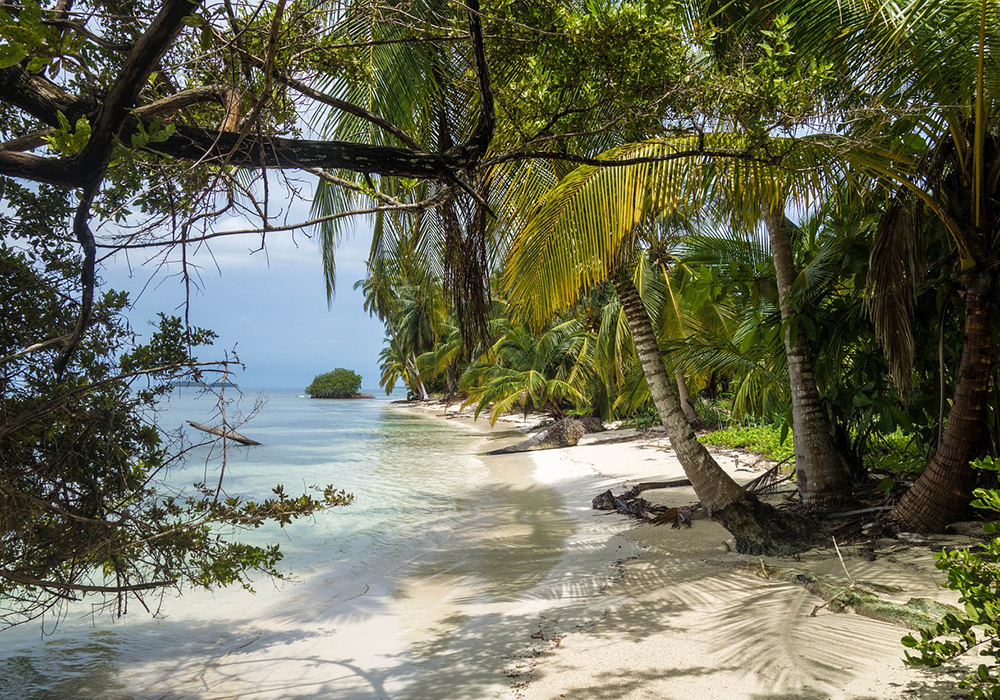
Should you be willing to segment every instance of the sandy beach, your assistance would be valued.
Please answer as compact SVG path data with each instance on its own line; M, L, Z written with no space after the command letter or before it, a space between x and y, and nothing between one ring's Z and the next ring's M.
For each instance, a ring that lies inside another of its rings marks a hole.
M560 616L558 599L541 602L531 642L509 657L506 670L511 682L498 696L508 699L591 698L948 698L956 695L954 674L906 668L900 643L905 628L852 614L815 609L824 602L798 585L764 580L739 568L761 560L732 553L729 533L703 513L696 514L689 529L635 524L622 516L591 510L591 498L608 487L617 492L638 482L680 478L684 475L662 432L610 444L594 444L629 436L628 430L589 434L575 447L482 458L494 472L530 459L535 480L558 490L577 525L560 566L578 581L588 580L580 569L599 571L617 556L619 576L577 590L552 588L552 595L577 598L597 595L586 606L574 605L573 615ZM845 566L853 579L900 587L897 603L920 596L954 604L956 595L939 587L945 575L934 568L930 547L898 545L877 552L873 562L852 546L843 548L843 564L831 548L804 553L796 561L765 559L766 564L798 567L814 573L845 576ZM723 450L715 456L737 480L749 481L764 468L753 456ZM689 505L697 500L690 486L643 492L647 500L668 505Z
M728 533L700 512L688 528L642 525L622 515L592 509L592 498L610 488L617 493L638 482L679 478L683 474L662 433L618 430L585 435L578 447L489 456L481 453L521 441L538 418L505 419L496 426L454 415L438 404L389 408L410 414L407 444L421 446L412 462L392 464L379 457L375 467L400 471L393 479L372 471L379 495L392 483L441 514L442 522L392 510L380 512L373 534L392 538L392 528L428 523L389 558L332 552L340 537L335 521L308 525L296 535L312 543L297 550L298 569L290 580L259 586L256 596L233 587L210 594L196 591L167 602L163 619L131 614L123 621L70 626L39 647L36 630L15 630L0 680L0 697L51 698L301 698L451 700L590 698L950 698L956 694L953 676L906 669L901 660L903 627L819 608L824 601L796 585L765 580L740 567L760 567L761 560L732 554ZM900 587L899 603L918 595L953 603L953 596L939 587L944 575L933 567L930 547L892 545L866 558L852 546L844 547L844 565L829 548L776 564L844 577L843 565L855 579ZM764 467L753 456L729 451L716 455L737 480L752 480ZM645 499L670 505L688 505L697 501L690 486L643 492ZM445 494L438 481L418 481L419 469L437 475L471 469ZM321 454L313 468L326 472L339 462ZM288 419L279 412L273 420L280 436ZM289 398L288 410L297 416L302 408ZM437 453L433 441L452 441Z

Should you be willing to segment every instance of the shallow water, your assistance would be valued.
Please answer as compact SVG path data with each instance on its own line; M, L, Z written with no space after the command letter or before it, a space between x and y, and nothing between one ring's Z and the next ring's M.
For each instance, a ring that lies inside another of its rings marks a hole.
M250 541L280 541L291 578L283 582L258 581L256 596L238 588L214 592L190 591L149 601L160 610L155 620L134 604L122 621L91 615L90 607L76 606L46 637L37 623L0 633L0 697L38 698L405 697L483 697L496 688L502 658L525 636L533 601L564 555L564 544L575 528L557 492L530 479L525 461L520 473L494 474L472 455L488 437L469 427L393 407L383 400L323 401L306 399L291 391L267 391L268 400L258 416L239 431L265 444L228 453L227 493L263 497L279 482L292 494L307 485L332 483L355 494L354 504L293 525L253 532ZM213 424L214 400L183 389L162 411L161 425L178 426L188 419ZM178 484L212 478L218 468L203 448L169 479Z

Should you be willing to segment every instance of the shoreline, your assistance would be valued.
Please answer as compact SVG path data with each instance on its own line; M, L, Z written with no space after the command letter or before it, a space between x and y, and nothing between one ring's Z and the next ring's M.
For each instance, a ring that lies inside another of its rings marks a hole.
M618 485L619 481L602 476L588 466L558 459L539 463L535 453L481 454L489 449L516 443L525 437L523 430L536 424L538 417L530 416L525 420L509 418L489 427L488 420L473 421L470 415L456 414L452 405L446 415L441 404L412 403L397 406L442 420L450 420L479 435L474 455L488 471L488 483L514 494L515 525L490 533L470 532L470 537L496 543L490 554L507 562L496 561L497 566L524 566L520 558L527 555L524 548L527 531L550 528L554 520L558 527L558 542L549 545L552 567L541 576L535 571L533 584L512 596L488 596L480 602L475 615L483 618L474 624L505 636L495 640L495 654L485 660L498 682L482 685L475 694L463 694L454 688L434 696L420 679L402 692L401 697L428 698L432 697L517 698L530 681L537 660L572 632L598 623L618 600L607 592L624 573L621 561L639 556L641 547L624 536L634 523L618 515L593 510L590 502L594 494ZM519 505L531 493L547 493L546 506L553 512ZM508 620L500 626L490 622L497 614ZM465 643L481 640L483 635L469 635ZM437 595L453 596L455 591L436 590ZM468 581L452 582L459 590L468 585ZM413 583L402 582L404 591Z
M619 491L638 482L679 478L684 476L664 434L611 444L594 445L620 431L584 435L578 446L479 458L485 461L528 456L534 464L533 478L558 490L592 553L602 548L629 553L610 563L619 572L598 589L587 592L589 616L543 621L536 638L512 657L511 685L499 697L506 699L545 700L562 697L667 698L709 697L742 698L952 698L957 693L954 669L913 669L902 664L904 650L899 641L907 629L848 613L835 613L823 608L824 601L793 584L760 579L738 570L741 565L762 560L732 553L731 535L701 512L692 519L692 527L679 529L638 523L590 509L590 499L607 488ZM897 602L920 596L955 605L957 595L940 587L946 576L934 567L930 548L898 545L872 554L857 546L843 546L843 564L831 551L811 550L794 561L763 557L766 564L791 565L811 572L843 577L845 567L855 579L900 587ZM749 481L760 473L746 453L728 449L712 451L722 466L740 482ZM691 486L643 492L643 498L670 506L697 502ZM570 569L586 559L568 542L566 558ZM601 518L618 520L618 527L597 526ZM934 545L969 541L959 537L934 541ZM596 556L591 564L608 567L609 561ZM513 423L526 428L534 423L531 418Z
M339 547L335 521L297 535L312 544L296 549L293 578L266 584L254 597L239 589L187 593L166 603L166 619L134 618L72 626L42 645L20 633L3 659L15 673L0 690L20 688L24 697L161 697L163 693L209 699L245 697L313 697L414 699L687 698L951 698L955 693L954 678L906 669L901 664L903 628L824 610L810 615L823 601L792 585L757 579L736 568L745 558L726 552L727 533L701 513L683 530L639 524L613 512L592 510L591 499L606 490L680 474L663 432L611 431L586 435L576 447L497 455L481 453L524 439L539 417L505 419L494 427L459 416L453 429L444 429L442 405L412 404L391 409L413 420L393 423L408 449L372 453L402 455L402 461L378 459L364 478L378 486L387 469L413 510L392 509L371 531L374 538L405 532L390 556L354 556L363 550ZM906 593L950 601L925 547L897 547L869 562L845 546L846 565L857 579L901 585ZM299 465L299 456L320 455L310 467L328 476L341 466L323 439L306 444L288 440L291 451L266 458L268 472L250 470L249 478L271 483L273 464ZM809 553L793 565L843 577L840 561L827 552ZM760 472L745 455L728 449L721 457L735 477L745 482ZM696 500L690 486L642 493L648 500L686 506ZM379 513L386 492L377 487L365 507ZM281 411L264 428L285 430Z

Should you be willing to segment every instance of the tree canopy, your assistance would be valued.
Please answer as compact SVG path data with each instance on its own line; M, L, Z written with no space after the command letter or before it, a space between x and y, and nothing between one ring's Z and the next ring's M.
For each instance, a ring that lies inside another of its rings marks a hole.
M323 398L330 397L347 397L357 395L360 389L362 380L361 376L350 370L343 368L337 368L329 372L317 375L305 390L305 393L313 397Z

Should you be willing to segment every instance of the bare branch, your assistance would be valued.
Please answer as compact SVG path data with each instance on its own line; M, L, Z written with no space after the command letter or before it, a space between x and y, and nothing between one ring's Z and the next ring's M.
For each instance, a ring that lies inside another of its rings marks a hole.
M134 592L154 589L176 584L174 580L151 582L139 584L111 586L99 586L58 582L42 580L35 577L4 569L0 569L0 577L18 583L46 589L52 589L65 591L88 592L119 593Z

